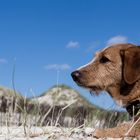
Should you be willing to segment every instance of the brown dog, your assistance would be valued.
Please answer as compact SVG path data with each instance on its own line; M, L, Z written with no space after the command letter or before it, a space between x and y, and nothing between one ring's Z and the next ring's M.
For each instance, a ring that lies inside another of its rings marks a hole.
M95 58L89 63L75 71L71 74L73 79L78 85L86 88L96 93L96 94L100 94L98 93L103 90L108 92L109 94L118 104L127 109L127 110L131 116L135 116L136 123L132 124L132 123L123 124L112 129L100 130L96 130L94 134L97 137L122 137L127 135L128 136L136 136L140 135L140 122L138 116L139 111L140 107L140 47L137 46L132 44L116 44L104 49L101 51L96 53Z

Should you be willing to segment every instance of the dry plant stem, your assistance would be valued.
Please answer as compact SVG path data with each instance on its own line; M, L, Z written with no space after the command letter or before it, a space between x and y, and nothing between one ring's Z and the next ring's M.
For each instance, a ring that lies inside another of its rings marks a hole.
M7 114L9 113L6 113L6 126L7 132L6 133L6 137L8 140L9 132L9 127L8 123L9 119Z
M73 102L67 105L60 110L56 121L55 126L57 126L59 120L63 112L63 111L76 102L76 100L73 101Z
M84 124L81 125L75 128L74 128L69 132L71 133L76 129L78 129L84 127ZM71 135L71 134L70 133L70 135Z
M41 126L42 126L45 119L51 111L53 107L51 107L44 116L41 121L40 127Z
M15 95L16 95L15 80L15 72L16 64L14 59L13 71L12 74L12 84Z
M24 117L24 123L23 121L24 133L26 137L27 135L26 127L27 125L27 117L26 104L26 98L25 96L24 103L24 111L23 109Z
M63 112L63 110L59 110L58 116L55 123L55 128L58 124L59 119Z
M62 108L62 110L64 110L76 102L78 100L74 100L73 102Z
M53 126L54 113L55 107L56 106L53 106L51 119L51 126Z
M126 136L130 133L135 126L140 120L140 116L134 123L133 121L133 124L125 135Z

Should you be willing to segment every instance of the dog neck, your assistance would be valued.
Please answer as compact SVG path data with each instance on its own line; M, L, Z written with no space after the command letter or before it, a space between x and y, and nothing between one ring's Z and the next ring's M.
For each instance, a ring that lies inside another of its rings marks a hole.
M138 97L133 96L134 94L132 96L132 92L131 92L135 86L136 85L132 85L129 87L128 85L124 85L121 87L120 88L120 84L116 84L116 85L113 86L113 85L109 87L107 91L111 97L115 100L118 105L120 105L120 106L125 108L130 102L131 101L132 101ZM137 96L136 93L135 95Z
M124 96L126 96L131 92L135 85L135 83L130 85L131 84L127 84L124 80L122 80L120 86L120 94Z
M129 85L125 85L126 87L124 88L123 86L122 90L123 89L121 93L121 90L118 89L119 85L117 86L113 86L109 88L108 92L117 103L121 106L125 108L126 108L127 111L131 117L135 117L140 116L140 101L139 92L135 92L136 90L133 91L133 88L139 88L139 83L140 81L138 82L134 85L130 85L132 86L128 88L127 91L128 94L123 95L125 94L123 93L122 95L122 93L127 86ZM139 116L138 114L139 112Z
M120 88L119 90L120 85L118 84L117 83L114 87L113 85L108 88L107 91L109 94L116 102L119 106L124 107L128 104L127 100L123 100L123 97L126 97L120 94Z

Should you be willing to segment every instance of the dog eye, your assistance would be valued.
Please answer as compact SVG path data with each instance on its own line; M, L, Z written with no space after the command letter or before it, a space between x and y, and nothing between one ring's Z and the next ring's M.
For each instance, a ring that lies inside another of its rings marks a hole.
M102 58L101 56L100 63L105 63L109 61L109 59L107 57L103 56Z

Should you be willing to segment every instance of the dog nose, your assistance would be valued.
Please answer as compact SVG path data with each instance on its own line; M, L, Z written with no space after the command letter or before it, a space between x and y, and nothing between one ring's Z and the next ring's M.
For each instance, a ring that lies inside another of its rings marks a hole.
M78 80L81 76L80 72L79 71L75 71L71 73L71 75L74 81L78 81Z

